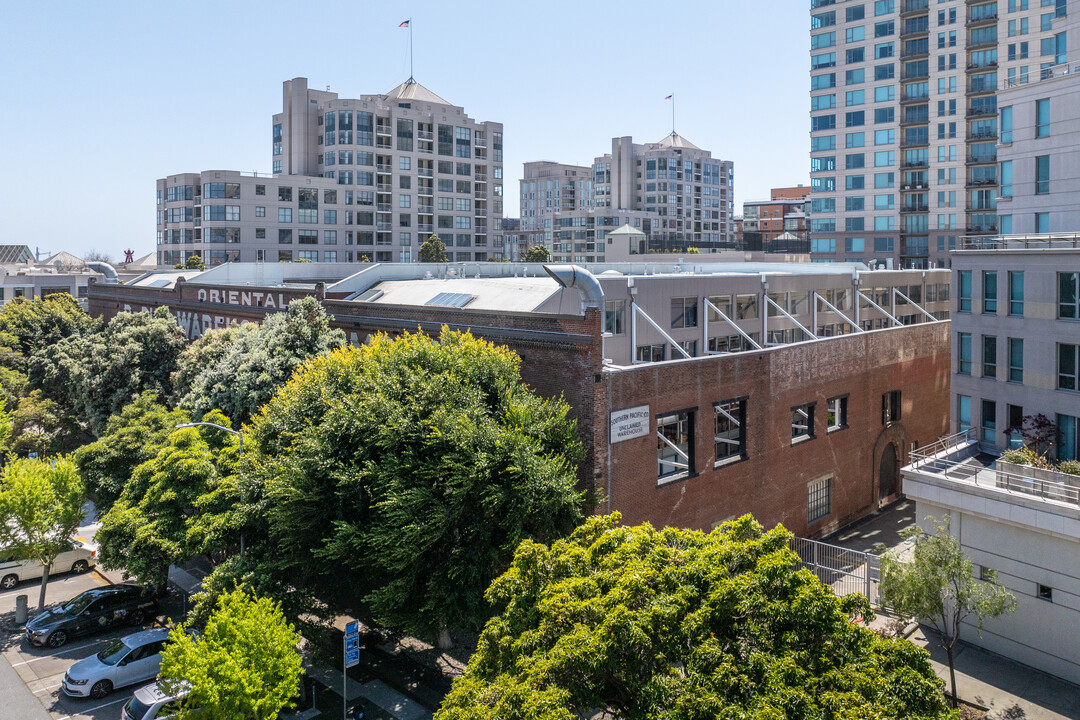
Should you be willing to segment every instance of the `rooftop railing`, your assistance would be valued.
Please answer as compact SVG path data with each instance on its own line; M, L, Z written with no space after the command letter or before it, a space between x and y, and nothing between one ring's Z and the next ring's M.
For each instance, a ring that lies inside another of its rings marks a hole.
M986 465L974 459L981 451L975 427L946 437L932 444L910 452L911 471L940 476L948 480L1027 497L1032 497L1080 507L1080 477L1059 473L1051 473L1052 479L1043 479L997 469L995 463Z
M981 235L967 236L960 239L958 250L1011 250L1034 249L1065 249L1080 248L1080 233L1045 233L1039 234L1005 235Z

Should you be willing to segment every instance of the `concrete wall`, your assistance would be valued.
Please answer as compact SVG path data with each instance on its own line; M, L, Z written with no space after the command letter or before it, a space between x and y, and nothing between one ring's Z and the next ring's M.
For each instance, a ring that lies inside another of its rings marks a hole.
M1057 522L1058 532L1017 521L1026 516L1010 503L975 502L970 496L964 503L972 510L961 509L946 495L936 502L919 499L916 504L918 523L930 532L934 525L927 517L939 519L951 514L951 532L959 538L965 553L977 566L996 569L999 581L1018 599L1017 611L1000 618L988 620L980 633L974 623L968 622L962 627L961 639L1075 683L1080 683L1080 536L1062 532L1064 519ZM1041 599L1038 595L1039 584L1052 588L1052 601ZM1074 510L1069 517L1074 528L1080 515ZM1035 510L1027 507L1027 515L1034 517ZM1055 516L1043 512L1048 522Z

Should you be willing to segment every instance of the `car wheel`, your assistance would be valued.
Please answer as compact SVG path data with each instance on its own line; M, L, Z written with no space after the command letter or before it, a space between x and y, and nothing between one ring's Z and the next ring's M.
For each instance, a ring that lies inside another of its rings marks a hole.
M145 622L146 618L146 613L142 610L137 610L132 613L131 618L132 624L141 626Z
M89 568L88 562L85 560L78 560L72 565L71 572L78 574L85 573Z
M18 583L18 576L14 574L10 574L3 577L0 581L0 588L7 590L14 588Z
M62 646L67 642L68 636L65 630L56 630L48 636L47 645L51 648L58 648Z
M111 693L113 689L113 684L108 680L103 679L95 683L90 690L90 697L94 699L99 699L103 698Z

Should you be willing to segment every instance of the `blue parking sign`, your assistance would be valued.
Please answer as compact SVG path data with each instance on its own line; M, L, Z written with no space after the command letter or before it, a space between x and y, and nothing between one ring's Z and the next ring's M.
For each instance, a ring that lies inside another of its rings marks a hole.
M354 620L347 623L345 629L345 636L354 636L358 635L359 631L359 621Z
M345 654L345 667L348 668L355 666L359 664L359 649L357 646L356 648L347 650Z

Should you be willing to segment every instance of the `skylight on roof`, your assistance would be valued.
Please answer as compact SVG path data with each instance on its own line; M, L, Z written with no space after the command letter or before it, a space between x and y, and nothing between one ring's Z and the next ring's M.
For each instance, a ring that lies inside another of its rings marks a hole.
M462 308L466 306L476 298L473 294L461 293L441 292L425 303L425 305L441 306Z

